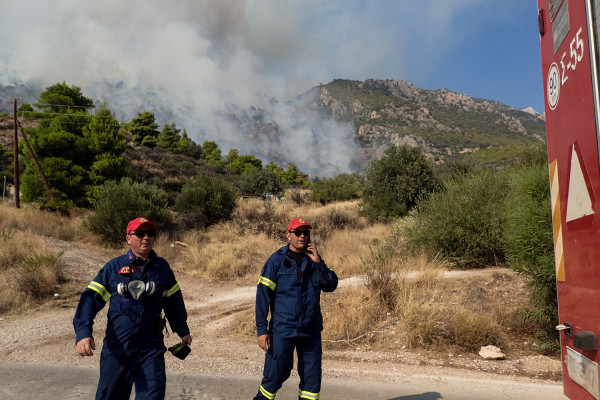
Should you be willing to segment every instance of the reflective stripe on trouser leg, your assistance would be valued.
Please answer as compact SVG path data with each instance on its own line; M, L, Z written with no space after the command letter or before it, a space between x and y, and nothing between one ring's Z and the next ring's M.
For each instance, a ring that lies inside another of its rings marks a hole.
M321 336L320 334L307 338L297 339L296 344L296 349L298 356L298 373L300 378L299 391L299 399L318 400L320 391L322 371L322 353Z
M313 393L305 391L299 390L299 399L305 399L314 400L318 400L320 394L318 393Z
M277 392L273 393L268 392L262 385L259 388L259 393L265 397L266 399L271 400L275 399L276 393Z
M271 345L265 355L265 363L263 373L263 378L256 399L262 399L273 400L277 392L289 377L293 366L293 353L295 346L295 339L291 339L279 338L271 336Z

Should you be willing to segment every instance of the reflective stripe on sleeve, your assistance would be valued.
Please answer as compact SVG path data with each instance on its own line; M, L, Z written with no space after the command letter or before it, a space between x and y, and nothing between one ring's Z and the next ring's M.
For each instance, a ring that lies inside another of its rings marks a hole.
M319 393L315 393L299 390L299 398L301 399L318 400L320 395Z
M108 302L111 296L110 292L102 285L99 283L91 280L90 284L86 287L96 292L102 297L105 302Z
M180 290L180 287L178 283L176 283L172 288L166 291L164 291L162 297L169 297L173 295L175 293Z
M270 288L271 290L275 290L276 284L276 283L267 278L263 276L260 276L258 283L258 284L262 284Z

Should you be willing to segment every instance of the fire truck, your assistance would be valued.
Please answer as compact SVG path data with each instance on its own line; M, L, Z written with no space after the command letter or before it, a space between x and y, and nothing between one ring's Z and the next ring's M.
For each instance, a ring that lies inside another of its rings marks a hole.
M559 319L557 328L560 332L561 354L565 395L571 399L600 399L598 337L600 333L600 211L596 215L600 193L600 163L599 156L600 134L600 0L538 0L538 19L543 78L552 212Z

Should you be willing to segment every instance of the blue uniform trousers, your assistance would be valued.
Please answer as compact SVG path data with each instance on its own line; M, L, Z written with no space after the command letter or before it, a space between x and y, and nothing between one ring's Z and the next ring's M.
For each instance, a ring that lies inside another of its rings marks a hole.
M129 400L133 384L135 384L136 400L161 400L165 399L166 381L164 350L152 350L151 351L129 355L113 355L107 352L103 351L101 355L100 366L100 376L95 400Z
M262 381L257 395L254 400L273 400L277 392L289 377L293 366L293 353L296 348L298 360L297 370L300 378L299 389L299 399L306 400L306 399L315 400L319 399L322 370L322 355L321 334L310 337L280 338L271 335L271 346L265 356L265 362Z

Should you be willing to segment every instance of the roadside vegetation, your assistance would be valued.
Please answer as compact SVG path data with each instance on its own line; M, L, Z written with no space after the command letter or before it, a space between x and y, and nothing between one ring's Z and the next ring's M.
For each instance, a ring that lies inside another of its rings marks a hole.
M182 274L225 285L254 285L267 256L285 243L285 226L292 217L303 216L314 226L313 238L325 260L343 278L352 278L353 282L322 298L325 317L324 343L333 348L364 347L391 350L400 347L474 352L484 345L501 345L511 350L514 341L535 341L537 351L555 355L558 342L554 328L557 312L546 152L544 144L509 148L498 166L467 158L436 166L417 148L406 146L391 147L369 165L364 174L345 174L312 182L294 164L262 166L262 161L233 149L224 157L215 142L195 143L173 123L159 130L151 113L142 113L128 123L119 124L105 104L91 116L86 110L90 104L76 87L57 84L44 91L38 110L23 105L21 114L39 120L39 127L28 132L50 189L46 189L31 158L26 158L22 189L25 206L17 210L7 200L0 205L0 314L22 312L50 300L67 278L61 273L61 254L46 250L40 235L87 245L117 249L123 247L123 227L130 220L142 214L162 227L155 249ZM254 337L253 314L249 311L239 323L237 334ZM10 171L9 158L0 158L0 170ZM484 275L476 273L490 267L494 272Z

